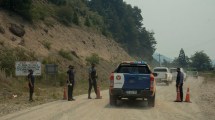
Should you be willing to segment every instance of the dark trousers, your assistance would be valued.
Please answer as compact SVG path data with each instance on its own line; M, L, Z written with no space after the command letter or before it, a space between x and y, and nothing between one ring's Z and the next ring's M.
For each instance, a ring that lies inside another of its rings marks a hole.
M88 97L90 97L92 87L93 87L96 95L97 95L97 84L96 79L92 80L89 79L89 86L88 93Z
M68 85L68 100L74 99L73 98L73 93L74 83L73 81L72 85Z
M29 100L33 100L34 87L34 85L32 86L29 84L28 83L29 89Z
M183 82L182 85L181 83L179 88L181 101L183 101ZM178 86L179 84L176 84L176 92L178 88Z

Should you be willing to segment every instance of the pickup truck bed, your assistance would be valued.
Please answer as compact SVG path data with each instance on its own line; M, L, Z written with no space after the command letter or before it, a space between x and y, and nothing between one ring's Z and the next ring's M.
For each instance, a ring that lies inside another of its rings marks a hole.
M154 73L157 73L157 76L155 77L156 83L160 83L163 82L167 84L168 86L171 82L172 84L173 79L172 81L172 75L167 67L156 67L153 69Z

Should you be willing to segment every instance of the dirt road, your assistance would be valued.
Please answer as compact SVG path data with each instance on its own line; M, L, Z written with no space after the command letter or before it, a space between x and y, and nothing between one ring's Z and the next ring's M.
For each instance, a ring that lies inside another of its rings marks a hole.
M11 114L1 117L0 120L12 119L19 120L29 120L27 119L36 120L204 120L208 118L201 111L201 109L197 103L198 99L198 95L200 91L199 86L202 84L203 78L200 77L199 79L189 78L187 80L184 84L184 97L186 94L186 90L187 86L190 86L190 90L191 98L192 103L179 103L173 102L176 98L175 83L171 84L172 85L166 86L161 84L157 86L156 100L156 104L154 108L147 107L147 102L137 101L131 101L123 100L118 107L114 107L110 106L109 103L108 91L102 91L103 99L96 99L88 100L87 95L83 95L76 97L76 101L67 101L61 100L41 105Z

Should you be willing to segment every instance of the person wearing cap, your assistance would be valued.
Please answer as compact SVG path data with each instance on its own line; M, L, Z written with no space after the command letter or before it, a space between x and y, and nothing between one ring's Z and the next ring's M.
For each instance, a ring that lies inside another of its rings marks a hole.
M74 70L74 66L70 65L69 66L68 68L70 69L67 71L68 77L67 83L68 87L68 101L74 101L75 99L73 97L73 91L75 83L75 79L74 81L75 75Z
M92 63L90 68L89 69L89 80L88 78L89 82L88 97L88 99L92 99L90 93L91 95L91 90L93 86L96 96L97 94L97 80L96 82L97 75L95 67L95 65L96 64Z
M35 78L33 74L33 70L31 69L30 68L29 73L27 77L28 79L29 93L29 101L32 102L33 100L34 86Z
M177 68L177 72L176 85L176 89L177 91L179 87L180 94L181 102L183 101L183 87L184 75L180 70L180 68Z

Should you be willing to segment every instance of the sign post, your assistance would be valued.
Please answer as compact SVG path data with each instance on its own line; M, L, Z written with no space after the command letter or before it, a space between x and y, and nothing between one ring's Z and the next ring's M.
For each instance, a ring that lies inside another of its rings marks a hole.
M48 75L54 75L55 79L55 86L57 82L56 77L56 76L58 72L58 65L54 64L47 64L45 65L45 69L46 75L50 76Z

